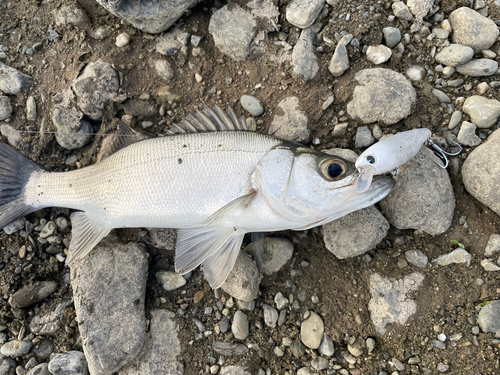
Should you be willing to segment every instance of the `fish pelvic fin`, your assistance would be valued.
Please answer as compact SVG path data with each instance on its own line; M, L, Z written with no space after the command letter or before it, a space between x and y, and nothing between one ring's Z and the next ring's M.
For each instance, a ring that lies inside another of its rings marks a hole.
M25 193L28 182L34 173L41 173L41 169L37 165L21 154L6 144L0 143L0 229L14 221L43 207L35 208L25 202Z
M70 244L68 257L66 262L69 266L76 260L80 260L90 253L93 248L106 236L108 235L111 229L97 224L84 212L76 212L70 215L72 226L72 238Z
M233 267L240 249L245 232L234 227L230 227L221 225L208 225L200 224L181 228L178 233L177 240L175 260L175 270L181 274L185 274L199 266L202 265L207 280L212 288L216 289L220 287L226 279Z

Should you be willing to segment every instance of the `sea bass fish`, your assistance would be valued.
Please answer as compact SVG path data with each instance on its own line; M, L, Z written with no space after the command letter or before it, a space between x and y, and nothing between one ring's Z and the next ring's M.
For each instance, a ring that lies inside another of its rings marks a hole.
M355 164L341 158L313 150L302 145L246 130L244 121L238 121L229 107L227 115L216 106L211 108L206 107L189 116L178 125L171 127L179 133L145 140L125 146L97 164L69 172L47 172L7 145L0 143L0 228L23 216L46 207L62 207L79 210L71 214L72 232L68 261L85 257L113 228L140 227L179 228L176 250L175 269L183 275L201 265L212 288L217 288L224 282L235 263L244 235L250 232L266 232L290 229L303 230L324 224L375 203L386 196L395 184L391 177L377 177L363 193L356 192ZM126 126L122 126L123 133L132 131ZM127 137L117 138L126 143Z

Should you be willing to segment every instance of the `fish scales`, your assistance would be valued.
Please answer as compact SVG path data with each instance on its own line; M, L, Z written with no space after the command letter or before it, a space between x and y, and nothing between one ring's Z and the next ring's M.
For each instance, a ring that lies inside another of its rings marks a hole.
M38 208L54 206L83 210L98 223L109 228L130 227L167 227L178 228L194 222L201 222L228 202L239 196L256 164L269 149L283 143L275 138L252 132L215 132L211 133L196 133L150 139L134 144L121 150L99 163L82 169L69 172L51 173L43 172L26 188L27 203Z

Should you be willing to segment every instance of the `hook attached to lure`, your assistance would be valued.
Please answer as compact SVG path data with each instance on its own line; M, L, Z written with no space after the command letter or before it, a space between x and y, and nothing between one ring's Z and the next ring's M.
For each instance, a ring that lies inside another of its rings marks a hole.
M446 156L455 156L461 153L462 149L462 147L456 142L451 142L460 149L456 152L452 153L447 152L442 149L429 138L424 144L427 146L432 148L436 156L438 156L443 162L443 164L441 164L436 161L435 162L439 167L445 169L449 164L449 160Z

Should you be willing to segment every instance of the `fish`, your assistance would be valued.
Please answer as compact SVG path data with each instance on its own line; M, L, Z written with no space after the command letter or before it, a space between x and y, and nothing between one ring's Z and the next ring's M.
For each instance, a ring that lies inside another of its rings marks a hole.
M116 150L110 150L109 156L97 163L77 170L62 172L46 172L36 164L6 144L0 143L0 228L21 217L47 207L61 207L77 210L71 214L72 235L67 261L70 264L85 257L112 229L140 227L178 228L175 258L175 270L183 275L200 266L212 288L219 288L232 270L246 233L288 230L304 230L321 225L378 202L390 192L396 182L390 177L382 176L374 178L368 189L361 193L356 191L355 164L340 157L332 156L299 144L249 130L243 118L238 120L230 106L225 113L216 105L209 107L204 105L202 109L188 115L164 136L136 141L130 135L135 132L125 124L121 124L116 134Z
M386 138L378 142L371 146L362 153L355 162L355 166L359 173L356 185L357 192L362 193L368 190L375 175L381 175L391 171L402 165L412 159L420 150L426 141L430 139L431 131L426 128L421 128L399 133Z

